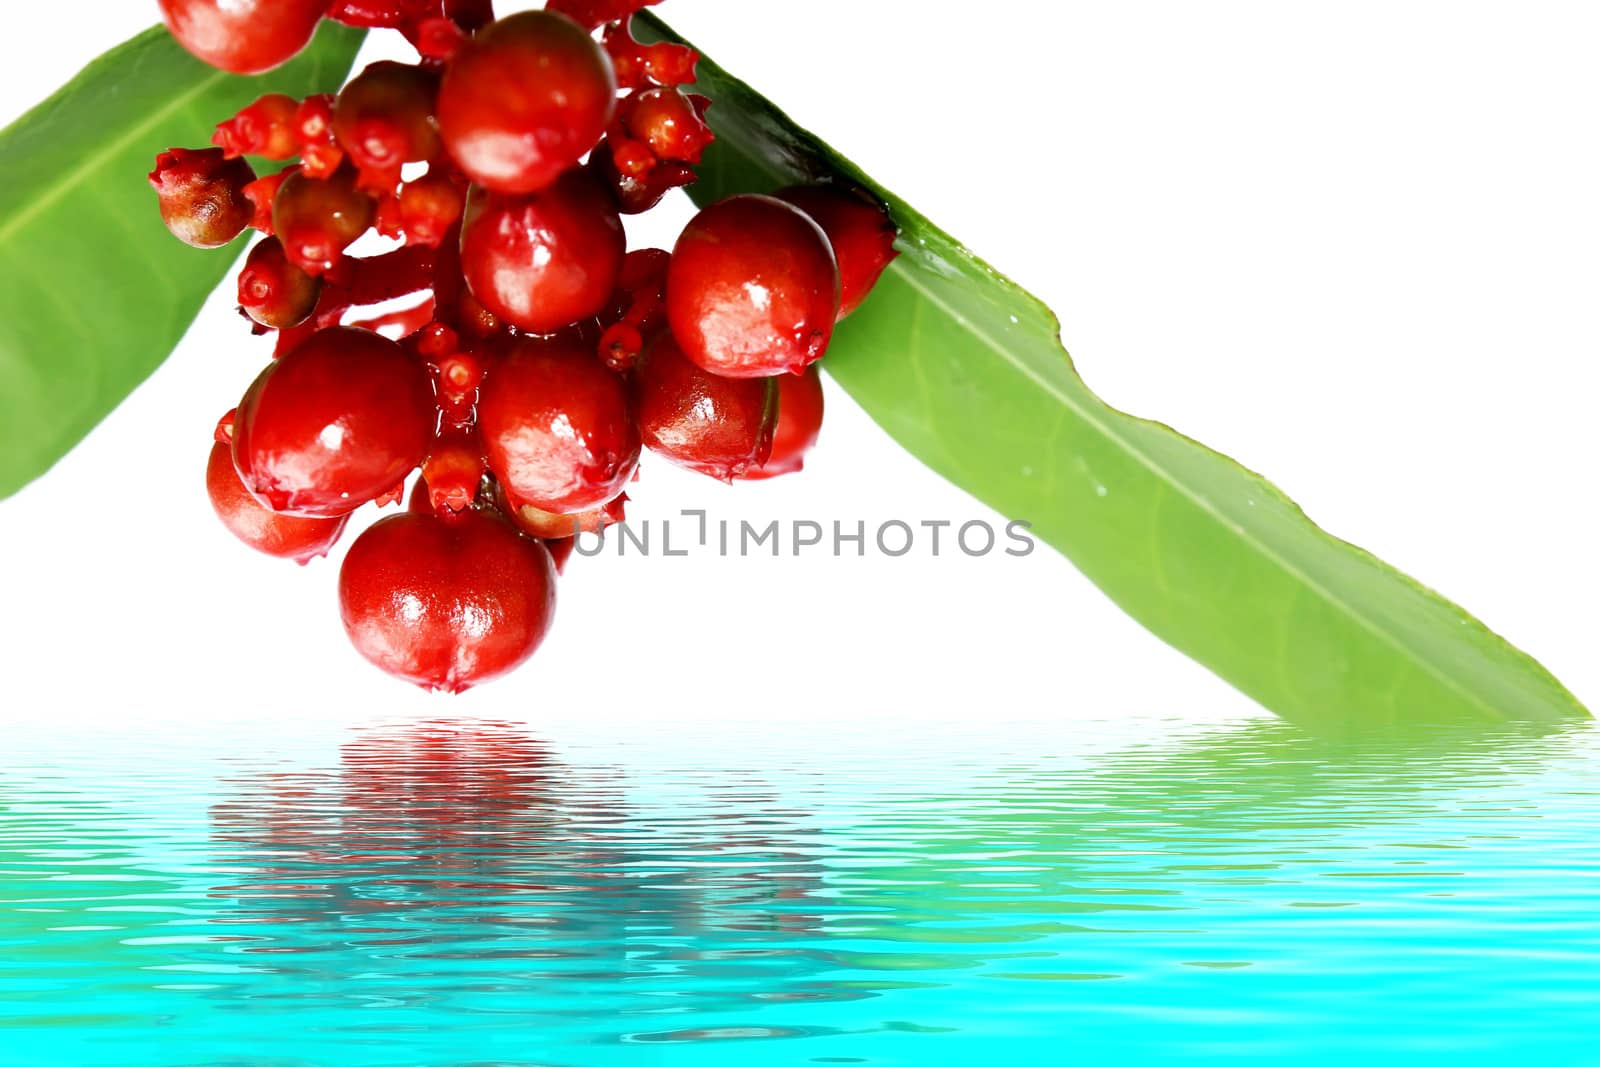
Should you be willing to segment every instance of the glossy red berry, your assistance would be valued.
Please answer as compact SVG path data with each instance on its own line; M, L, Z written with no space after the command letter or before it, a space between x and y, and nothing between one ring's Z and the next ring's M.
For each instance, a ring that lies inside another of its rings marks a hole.
M522 339L489 372L479 393L478 424L491 471L499 479L513 507L526 505L557 514L571 514L599 507L619 496L638 464L640 441L624 381L606 368L580 339L565 334L550 338Z
M159 0L164 19L175 38L191 53L212 66L238 74L260 73L286 62L310 42L317 25L330 6L329 0Z
M287 329L300 325L313 313L322 289L322 281L308 274L289 260L280 241L274 236L261 240L253 247L238 277L237 289L240 306L253 321L270 328Z
M778 416L778 386L772 378L734 379L711 374L694 365L684 356L670 333L662 332L652 340L635 369L632 382L640 434L646 446L682 466L727 481L767 461Z
M391 185L398 184L402 164L428 161L438 153L439 140L433 117L436 77L416 66L384 61L371 64L339 93L333 108L332 127L340 145L361 170L373 176L392 175Z
M256 550L275 557L291 559L303 563L326 554L341 535L348 521L348 515L331 518L305 518L277 513L264 506L247 490L235 469L230 446L219 441L212 446L206 473L207 490L214 510L223 523L237 538Z
M778 415L769 458L762 464L749 468L738 477L748 480L761 480L800 471L803 467L804 456L815 444L819 434L824 412L824 396L818 367L814 364L801 375L780 375L775 378L778 390Z
M385 518L362 533L350 547L340 571L339 592L342 622L353 644L363 656L389 674L429 689L459 692L513 669L531 656L544 637L554 613L556 573L549 553L540 542L520 535L505 519L491 512L471 510L449 520L410 512Z
M839 272L824 231L798 208L771 197L747 194L726 198L701 211L686 227L675 246L668 271L667 313L672 332L685 355L705 370L728 377L759 377L802 370L824 354L839 310Z
M866 193L831 185L791 186L773 195L799 208L822 228L834 251L841 278L840 320L854 311L866 297L888 265L898 254L894 247L897 231L886 210Z
M395 343L366 330L336 327L319 331L267 367L248 389L239 407L233 443L234 462L248 490L275 511L314 517L340 516L388 492L424 459L432 437L437 414L427 370Z
M227 159L222 149L192 150L175 148L158 155L149 179L158 196L161 215L169 231L189 245L201 248L214 248L228 244L250 225L255 211L244 189L257 179L249 164L241 159Z
M376 209L373 199L356 188L356 172L344 169L325 179L312 178L302 170L290 174L279 187L273 204L273 228L291 261L310 274L320 275L331 269L342 259L344 250L371 227Z
M549 333L596 314L605 305L616 286L625 253L626 238L614 203L585 172L574 170L542 192L526 196L505 196L475 191L468 203L461 239L461 268L470 289L479 302L497 317L531 333Z
M547 187L595 146L614 113L616 84L611 61L587 32L566 16L545 10L510 15L483 30L448 66L439 94L437 116L444 143L459 167L478 184L501 193L531 193Z

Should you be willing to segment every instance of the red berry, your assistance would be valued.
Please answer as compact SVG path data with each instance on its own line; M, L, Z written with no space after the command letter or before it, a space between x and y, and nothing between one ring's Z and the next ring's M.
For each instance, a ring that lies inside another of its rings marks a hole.
M261 240L253 247L238 277L238 300L243 310L256 322L269 328L286 329L300 325L313 313L321 292L322 282L290 262L279 240L274 236Z
M340 91L333 109L332 127L340 145L360 169L373 175L393 175L390 184L397 184L402 164L428 161L437 154L439 141L433 118L436 77L417 67L388 61L373 63Z
M371 332L345 326L319 331L266 368L251 385L240 404L233 444L235 464L248 489L275 511L319 518L343 515L389 491L423 460L432 438L437 413L427 372L395 343Z
M355 172L346 168L325 179L312 178L302 170L289 175L278 189L273 206L273 227L291 261L310 274L319 275L331 269L342 259L344 250L370 228L376 211L375 201L355 187Z
M898 232L885 209L866 193L828 185L788 187L773 195L799 208L823 229L835 254L841 277L840 319L854 311L867 296L884 270L897 255L894 244Z
M801 375L780 375L775 378L779 395L778 418L769 457L764 464L746 470L740 477L749 480L765 479L802 470L804 456L814 445L818 437L824 413L824 399L818 366L814 364Z
M541 642L554 615L555 573L549 552L538 541L522 536L501 517L485 511L468 511L449 520L408 512L381 520L361 534L347 552L339 577L340 614L347 634L360 654L389 674L429 689L459 692L510 670L529 658Z
M700 163L704 149L715 139L702 116L701 110L690 97L675 88L654 87L637 91L624 100L618 117L629 135L647 144L657 160Z
M591 155L587 168L612 194L624 216L641 214L652 208L672 189L689 185L696 180L697 175L691 166L682 163L658 162L640 175L624 174L618 166L609 139L600 144Z
M245 155L258 156L276 160L286 160L297 154L297 139L294 124L299 103L295 99L283 94L268 94L241 110L231 119L219 124L213 137L213 143L224 150L230 158Z
M260 73L286 62L309 43L318 23L330 6L329 0L159 0L163 16L173 35L188 51L214 67L240 74Z
M245 190L256 179L252 168L243 159L228 159L221 148L198 150L174 148L159 155L148 178L158 194L161 215L169 230L182 241L194 247L213 248L228 244L250 225L255 211Z
M585 172L573 171L539 194L513 197L475 192L468 202L461 242L461 265L467 284L480 303L499 318L529 332L549 333L596 314L611 296L621 271L627 241L615 206Z
M681 466L727 481L767 461L778 415L778 386L772 379L732 379L710 374L687 360L669 333L662 332L650 344L635 369L632 380L640 433L645 445Z
M265 507L247 490L235 469L229 444L218 442L212 446L206 473L207 490L214 510L225 526L239 539L256 550L275 557L293 559L301 563L326 554L342 533L349 516L330 518L306 518L280 514Z
M624 381L607 369L581 340L567 335L521 341L498 363L492 366L481 388L478 409L479 427L491 470L501 482L513 507L526 505L557 514L571 514L596 508L620 495L638 463L640 443Z
M765 377L787 371L799 372L824 354L839 310L839 272L825 233L799 209L771 197L746 194L726 198L700 212L686 227L674 248L667 281L667 316L674 335L686 356L704 369L728 377Z
M561 14L532 10L507 17L484 29L448 66L440 91L437 112L441 135L454 160L476 183L501 193L530 193L548 186L597 144L615 109L616 78L606 53L580 26Z

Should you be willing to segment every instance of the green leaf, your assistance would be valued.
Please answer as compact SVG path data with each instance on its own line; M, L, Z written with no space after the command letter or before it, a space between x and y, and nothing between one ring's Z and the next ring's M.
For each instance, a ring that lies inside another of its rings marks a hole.
M899 256L864 307L840 326L823 366L891 436L936 471L1008 517L1027 521L1136 620L1270 709L1307 727L1342 730L1425 721L1550 722L1589 714L1554 677L1463 610L1362 550L1323 532L1266 479L1166 427L1116 411L1094 395L1075 372L1050 310L790 120L745 84L703 57L697 89L716 101L708 116L717 136L692 195L702 203L738 192L766 192L797 181L845 180L867 186L887 203L901 231ZM665 24L646 14L635 22L643 36L679 40Z
M12 494L66 453L167 357L245 243L205 253L182 244L165 230L146 176L159 152L174 146L205 147L216 124L268 91L304 95L340 87L364 35L330 23L298 58L276 71L252 79L219 72L191 57L159 26L102 55L59 91L0 134L0 345L0 499Z

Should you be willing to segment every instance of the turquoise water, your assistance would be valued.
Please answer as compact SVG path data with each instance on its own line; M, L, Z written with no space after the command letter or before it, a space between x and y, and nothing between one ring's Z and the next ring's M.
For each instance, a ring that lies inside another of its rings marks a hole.
M0 759L0 1064L233 1065L990 1064L1183 1060L1600 1063L1600 731L1581 727L1544 736L1486 733L1324 743L1272 722L1121 730L1119 744L1094 744L1093 722L1040 739L1023 723L985 735L905 734L868 747L841 736L733 745L707 731L713 766L696 764L692 740L673 750L564 741L523 723L366 723L275 747L273 730L22 745Z

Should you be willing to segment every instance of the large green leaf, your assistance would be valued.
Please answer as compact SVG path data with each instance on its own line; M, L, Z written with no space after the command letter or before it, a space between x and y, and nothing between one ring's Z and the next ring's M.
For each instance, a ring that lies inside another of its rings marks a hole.
M692 195L702 203L736 192L764 192L797 181L841 179L863 184L884 198L901 230L901 253L863 309L841 325L824 366L888 433L936 471L1006 515L1027 521L1140 623L1278 714L1311 727L1349 729L1426 720L1553 721L1588 713L1553 676L1458 607L1375 558L1321 530L1267 480L1165 426L1126 415L1102 402L1075 373L1051 311L708 59L702 59L698 89L716 101L709 117L718 137ZM677 39L668 26L647 15L638 22L642 34Z
M0 372L0 498L8 496L52 465L166 358L243 245L205 253L185 246L166 233L145 176L158 152L174 146L204 147L215 124L267 91L302 95L339 87L363 38L360 32L329 23L301 56L268 75L251 78L222 74L192 58L159 26L98 58L57 93L0 134Z

